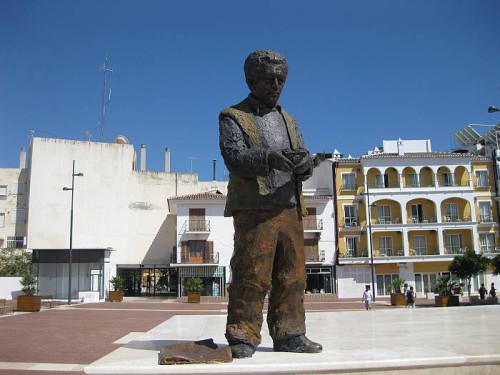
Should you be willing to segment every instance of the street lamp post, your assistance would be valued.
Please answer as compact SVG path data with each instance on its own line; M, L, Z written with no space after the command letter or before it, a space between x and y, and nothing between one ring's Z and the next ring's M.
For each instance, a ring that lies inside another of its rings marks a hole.
M371 215L371 209L372 205L370 204L370 200L369 191L368 180L366 183L367 209L368 209L368 237L369 235L368 242L369 240L370 259L371 277L372 289L373 301L375 302L376 297L375 284L375 273L374 269L373 248L372 236Z
M71 205L70 224L70 228L69 251L69 270L68 293L68 305L72 304L71 303L72 271L72 257L73 243L72 245L73 237L73 218L74 196L74 177L76 176L80 177L83 176L83 173L75 173L75 160L73 160L72 181L71 188L63 187L63 191L71 191Z

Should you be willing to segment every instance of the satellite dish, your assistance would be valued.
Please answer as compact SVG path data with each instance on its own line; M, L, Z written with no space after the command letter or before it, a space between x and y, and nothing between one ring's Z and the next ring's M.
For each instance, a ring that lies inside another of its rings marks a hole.
M129 140L123 135L117 135L114 140L114 143L119 144L129 144Z

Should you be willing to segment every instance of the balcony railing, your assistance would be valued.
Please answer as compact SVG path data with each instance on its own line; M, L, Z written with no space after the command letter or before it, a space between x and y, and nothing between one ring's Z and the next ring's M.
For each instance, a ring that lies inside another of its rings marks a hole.
M464 248L453 247L449 248L445 248L443 252L447 255L461 255L465 253L467 249L468 248Z
M308 230L323 230L323 220L321 219L304 218L303 221L303 229L307 231Z
M171 263L188 264L219 264L219 255L218 251L213 253L196 255L188 254L180 254L180 262L178 262L178 254L171 254Z
M186 233L187 232L210 232L210 221L208 220L187 220L184 225Z
M442 222L445 223L452 223L467 222L471 222L471 218L469 217L461 217L457 215L447 215L442 217Z
M344 218L343 218L341 223L341 227L358 227L360 224L359 217L346 217Z
M436 249L423 248L415 249L410 248L409 253L410 256L422 256L439 255L439 251Z
M500 247L486 246L481 246L480 250L482 254L496 254L500 253Z
M341 191L356 191L357 189L357 188L356 184L343 184L341 187Z
M13 236L9 236L7 237L6 246L8 248L17 248L21 249L22 248L26 248L26 237L22 237L16 236L18 237Z
M481 215L483 214L479 215L479 223L490 223L495 222L495 221L492 216L493 215Z
M324 262L325 260L325 251L323 250L318 250L320 251L312 252L306 252L305 257L305 261L308 262Z
M342 252L339 254L341 258L351 258L368 257L368 251L364 250L355 250L349 249Z

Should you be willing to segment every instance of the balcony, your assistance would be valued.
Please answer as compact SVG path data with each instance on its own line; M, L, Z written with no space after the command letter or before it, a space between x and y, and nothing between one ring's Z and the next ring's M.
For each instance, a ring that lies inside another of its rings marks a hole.
M8 248L17 248L19 249L26 248L26 237L13 236L9 236L7 237L6 246Z
M210 221L208 220L186 220L181 230L181 233L210 233Z
M456 223L467 222L471 222L471 218L467 216L468 217L461 217L457 215L448 215L442 217L442 222L445 223Z
M449 248L445 248L444 250L444 254L447 255L461 255L465 253L467 249L466 247L462 248L456 247L451 247Z
M312 263L315 262L324 262L325 260L325 251L323 250L319 250L315 252L306 252L305 257L306 264L308 262Z
M358 250L348 249L343 252L342 252L338 255L342 258L367 258L368 256L368 251L364 250Z
M219 264L219 255L218 251L213 253L203 254L180 254L180 261L178 261L178 254L175 253L171 255L171 263L178 264Z
M323 230L323 221L322 219L308 218L307 217L303 219L303 227L304 231L319 231Z
M481 223L495 223L495 220L494 220L492 215L487 214L483 215L479 215L478 222Z
M339 226L348 228L353 227L358 227L360 226L360 222L358 217L346 217L342 219L341 224L341 225Z
M481 246L480 250L481 254L500 254L500 247L486 246Z
M397 250L388 248L386 249L380 249L377 253L377 251L374 252L374 256L377 257L387 257L400 256L404 256L404 250L401 250L403 249Z
M438 249L418 248L416 249L410 248L409 253L410 256L426 256L439 255L439 251Z

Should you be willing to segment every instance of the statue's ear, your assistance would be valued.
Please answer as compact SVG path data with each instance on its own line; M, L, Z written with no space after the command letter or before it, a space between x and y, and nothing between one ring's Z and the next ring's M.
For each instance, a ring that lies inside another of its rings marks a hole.
M253 83L254 85L254 79L252 77L248 77L247 75L246 80L247 86L249 87L250 91L252 91L254 86Z

